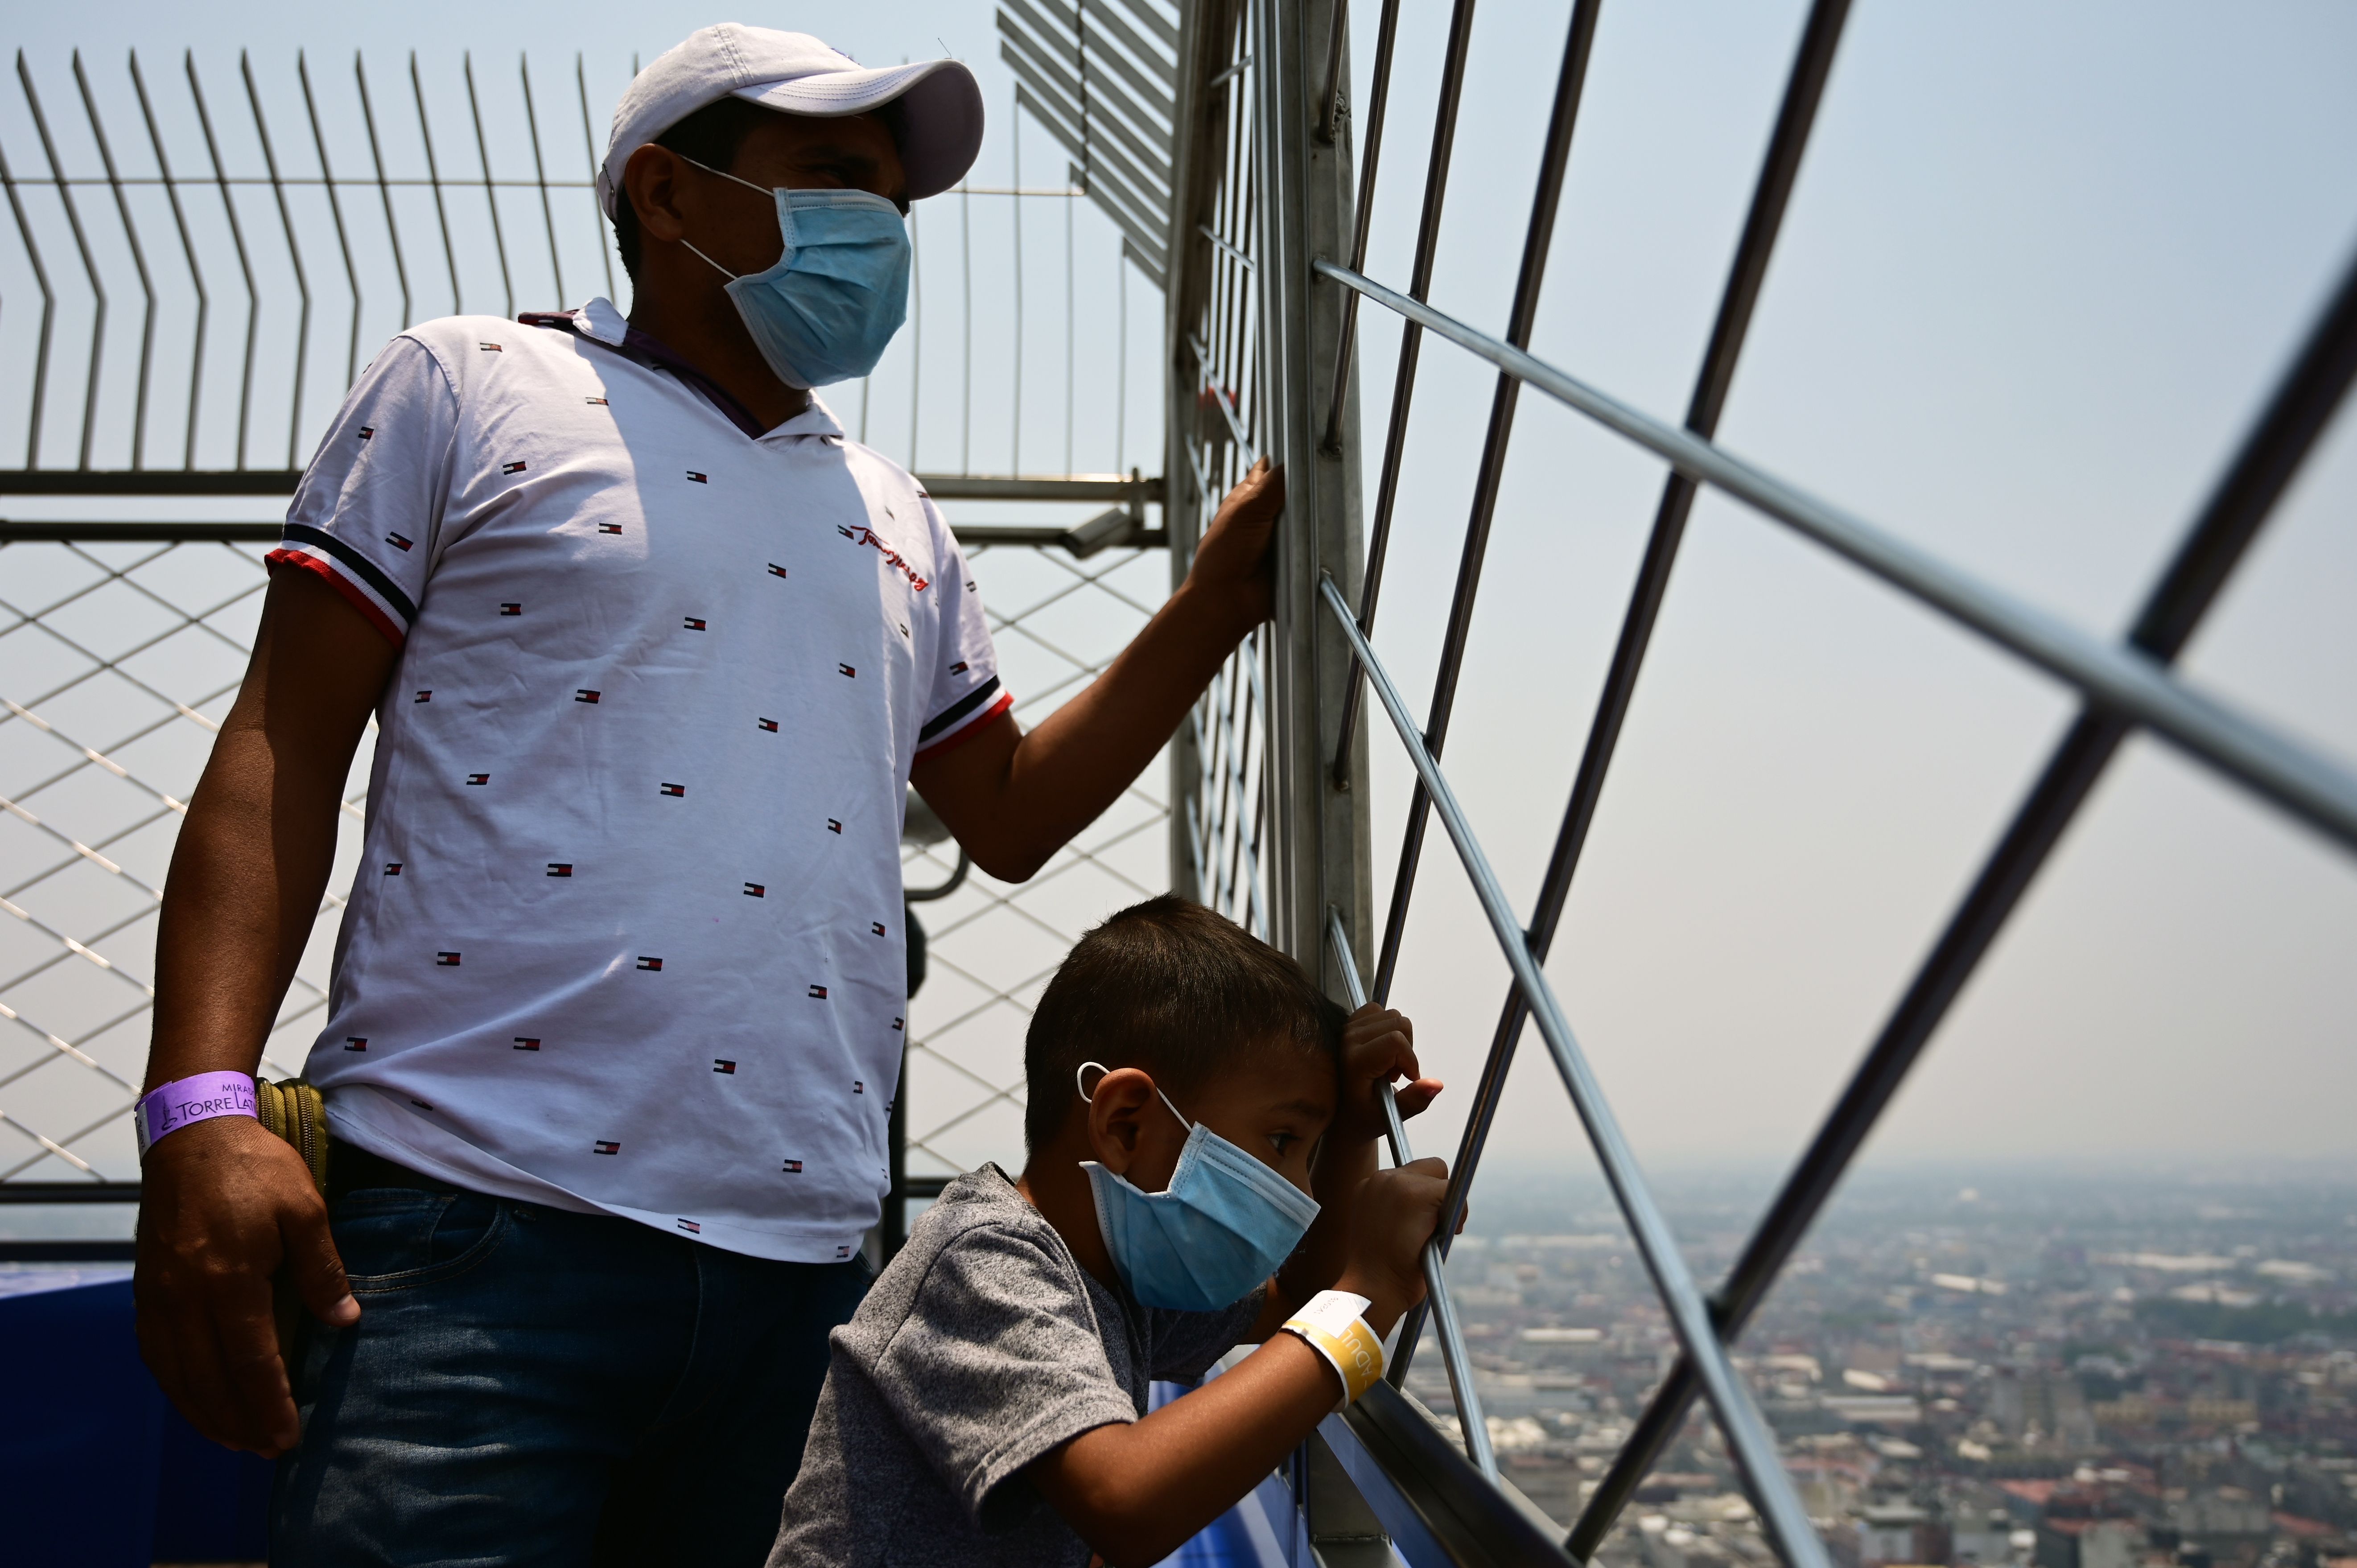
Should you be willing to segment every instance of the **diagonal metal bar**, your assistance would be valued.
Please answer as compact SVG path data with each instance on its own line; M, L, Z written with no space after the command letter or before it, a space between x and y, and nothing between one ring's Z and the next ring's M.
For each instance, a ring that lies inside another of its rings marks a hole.
M304 53L298 49L296 67L307 117L320 166L321 183L326 194L351 299L344 381L348 386L355 377L362 302L361 292L334 177Z
M29 413L24 463L27 469L38 468L55 310L55 295L19 193L19 185L4 152L0 150L0 186L5 188L20 242L24 247L43 302L29 403Z
M1493 1482L1500 1478L1497 1465L1454 1303L1447 1284L1437 1229L1422 1249L1422 1265L1432 1315L1468 1454L1483 1474ZM1363 1006L1370 1000L1339 910L1329 905L1325 934L1353 1009ZM1378 1084L1394 1166L1405 1165L1413 1159L1391 1082ZM1403 1318L1399 1345L1405 1348L1410 1324Z
M1421 739L1401 695L1378 660L1329 575L1318 585L1320 597L1365 668L1368 683L1392 723L1450 839L1567 1090L1685 1354L1693 1363L1770 1542L1792 1568L1829 1568L1829 1560L1778 1456L1774 1439L1734 1369L1699 1288L1572 1031L1553 989L1515 920L1507 898L1445 776Z
M607 287L607 298L616 297L612 263L612 246L607 242L605 215L596 194L594 178L599 161L595 143L586 82L586 67L582 53L576 50L576 84L580 104L586 156L591 172L590 193Z
M452 314L463 314L463 306L454 245L448 220L442 180L439 174L415 52L412 50L409 64L423 148L426 158L428 179L444 244L452 294Z
M247 305L237 427L232 467L246 467L253 371L260 311L259 297L239 215L193 58L192 48L184 53L184 65L194 103L244 285Z
M2090 706L2059 744L2024 802L1714 1299L1715 1311L1729 1337L1742 1328L1833 1191L1858 1148L2101 776L2130 728L2121 716ZM2158 661L2173 662L2216 599L2357 378L2357 263L2352 263L2336 295L2205 504L2136 618L2127 643ZM1682 1425L1695 1391L1692 1371L1681 1361L1661 1385L1569 1536L1569 1550L1583 1560L1591 1555L1663 1448Z
M129 53L129 70L183 252L196 299L190 361L190 377L181 467L194 469L203 363L210 309L210 297L178 189L153 110L151 99L134 48Z
M145 467L145 438L156 315L156 293L143 246L78 48L71 52L71 69L107 183L111 189L144 299L140 356L134 408L131 467L135 470Z
M292 382L286 465L290 469L297 467L312 301L296 233L247 52L241 49L240 64L255 131L264 157L265 166L281 221L298 293L298 321Z
M63 178L63 170L23 50L18 49L16 62L21 88L81 261L93 295L93 319L91 353L86 371L85 392L78 464L80 469L89 470L95 426L101 368L109 301L103 281L95 264L71 190Z
M1699 480L1709 483L2085 693L2098 704L2144 725L2187 754L2254 790L2346 847L2357 849L2357 777L2314 747L2272 728L2170 675L2160 662L2138 649L2115 647L1692 435L1625 404L1557 369L1362 275L1320 260L1314 269L1415 319L1662 457Z
M504 317L513 318L515 308L511 274L489 159L487 138L484 132L479 97L471 68L471 52L462 53L462 69L473 126L476 135L484 191L503 287Z
M520 76L528 132L533 157L534 181L539 190L553 274L556 290L556 306L561 309L569 304L570 298L563 285L561 255L554 226L553 205L537 124L536 111L529 70L529 54L520 51Z
M1441 85L1410 279L1410 293L1420 302L1428 294L1436 256L1471 28L1473 0L1456 0L1443 59ZM1402 331L1373 517L1361 575L1360 628L1372 633L1383 584L1420 356L1422 328L1411 317ZM1348 746L1359 722L1360 684L1355 665L1346 680L1331 777L1337 789L1349 787ZM1348 378L1337 375L1335 405L1329 410L1329 442L1339 441L1339 418ZM1363 212L1373 196L1371 186L1361 202ZM1383 977L1378 973L1377 995L1384 993Z
M1507 330L1508 342L1526 348L1534 323L1601 0L1577 0L1573 9L1544 143ZM1518 402L1520 382L1501 372L1496 386L1440 654L1424 739L1437 757L1445 748ZM1412 795L1376 966L1374 994L1386 998L1395 973L1428 818L1420 787ZM1335 779L1344 778L1356 716L1348 697L1336 752ZM1355 664L1345 681L1354 694L1358 680Z
M405 328L412 320L412 295L382 155L361 54L356 50L354 62L355 77L387 231L389 243L401 297L400 325Z
M1805 25L1690 403L1686 427L1706 439L1715 435L1846 19L1849 0L1816 0ZM1544 962L1552 943L1663 601L1695 491L1692 479L1673 471L1664 489L1553 852L1544 875L1529 931L1533 950ZM1501 1100L1526 1016L1518 989L1510 986L1461 1139L1440 1230L1446 1251ZM1404 1336L1393 1378L1403 1380L1415 1345Z

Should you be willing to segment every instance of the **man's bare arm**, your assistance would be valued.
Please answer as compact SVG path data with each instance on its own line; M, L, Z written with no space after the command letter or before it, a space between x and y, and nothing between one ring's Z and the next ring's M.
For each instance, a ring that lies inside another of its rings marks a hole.
M283 569L272 580L246 678L194 793L176 846L160 915L155 1020L146 1088L212 1069L251 1073L315 921L332 863L342 790L359 739L393 669L396 652L359 612L306 571ZM167 1395L201 1433L230 1446L274 1455L297 1438L296 1412L276 1348L270 1277L288 1262L307 1305L325 1321L348 1325L359 1316L328 1233L327 1213L300 1156L253 1120L228 1116L189 1126L159 1141L145 1158L135 1290L142 1354Z
M1284 499L1284 473L1263 463L1228 495L1199 548L1188 579L1098 679L1028 734L1004 714L981 733L915 768L911 781L984 871L1005 881L1023 881L1106 809L1153 759L1243 636L1268 617L1272 600L1270 544Z

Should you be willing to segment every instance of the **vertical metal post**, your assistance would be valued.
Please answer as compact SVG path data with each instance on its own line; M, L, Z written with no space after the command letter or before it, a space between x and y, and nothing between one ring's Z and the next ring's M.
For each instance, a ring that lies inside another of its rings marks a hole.
M1172 138L1173 197L1165 252L1168 261L1163 362L1165 422L1163 503L1173 589L1184 581L1199 536L1200 502L1190 438L1198 405L1197 371L1188 337L1208 297L1210 242L1200 231L1211 211L1222 161L1221 122L1214 114L1219 96L1208 87L1233 32L1237 0L1196 0L1182 7ZM1168 858L1172 892L1199 902L1206 898L1191 834L1203 778L1203 757L1194 723L1181 724L1171 740Z
M1360 765L1339 786L1324 765L1337 748L1351 650L1318 607L1318 583L1327 575L1355 593L1362 562L1356 389L1345 386L1339 443L1322 449L1318 417L1332 403L1344 305L1341 290L1319 287L1310 265L1317 257L1345 253L1352 232L1352 138L1344 121L1329 143L1321 137L1325 66L1329 48L1347 73L1348 40L1334 48L1332 7L1348 0L1254 0L1252 81L1261 129L1258 152L1262 407L1268 454L1285 464L1288 502L1277 532L1277 594L1271 638L1267 756L1270 838L1269 929L1273 942L1320 973L1338 995L1342 987L1320 940L1329 905L1343 912L1348 930L1362 933L1371 920L1371 854L1362 746L1350 747Z

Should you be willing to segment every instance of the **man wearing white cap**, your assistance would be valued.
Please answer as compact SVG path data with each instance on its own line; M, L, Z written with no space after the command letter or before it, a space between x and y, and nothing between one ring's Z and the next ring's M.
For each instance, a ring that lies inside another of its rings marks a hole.
M1103 810L1153 757L1229 650L1269 610L1266 547L1282 499L1281 476L1260 471L1227 499L1183 586L1097 682L1026 735L1010 715L974 583L941 512L905 470L853 441L811 389L867 373L903 319L909 272L907 205L955 185L980 147L983 106L971 72L952 59L868 71L810 37L732 25L703 29L642 71L619 103L598 189L636 289L628 319L602 298L564 314L439 319L396 337L353 387L292 502L248 676L187 814L163 907L154 1046L139 1121L145 1173L137 1285L142 1348L167 1394L210 1437L282 1458L274 1506L274 1563L759 1563L766 1553L827 1363L826 1337L865 1288L857 1243L878 1216L907 1011L898 837L911 782L987 873L1019 881ZM324 1205L300 1157L254 1122L253 1072L328 879L343 779L371 714L379 724L361 860L339 936L328 1017L305 1076L324 1093L333 1144ZM273 1332L274 1274L316 1317L285 1368Z

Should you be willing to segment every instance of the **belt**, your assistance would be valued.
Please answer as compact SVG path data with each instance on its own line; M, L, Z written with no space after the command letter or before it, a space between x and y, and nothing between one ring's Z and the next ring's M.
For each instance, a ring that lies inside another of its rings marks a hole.
M467 1189L421 1173L346 1142L337 1142L329 1148L327 1197L331 1207L350 1192L364 1189L409 1189L437 1193L457 1193Z

